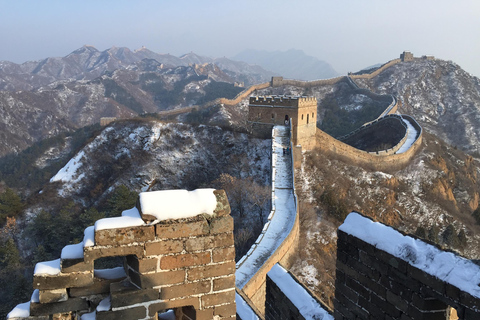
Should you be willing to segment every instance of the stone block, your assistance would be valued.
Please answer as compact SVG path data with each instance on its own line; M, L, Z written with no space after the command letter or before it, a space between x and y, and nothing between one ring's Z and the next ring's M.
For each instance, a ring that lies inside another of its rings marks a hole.
M218 305L226 304L230 304L235 302L235 290L231 290L229 291L210 294L209 294L201 296L202 306L202 308L206 308Z
M220 248L213 249L212 254L212 258L214 263L225 261L234 260L235 258L235 249L232 245L232 247Z
M88 271L93 272L94 266L94 262L92 261L86 261L82 258L78 259L62 259L61 262L61 272L63 273L80 272L84 272Z
M198 310L200 306L200 301L198 297L197 297L192 298L178 299L167 301L160 301L157 303L153 303L148 306L149 312L149 314L153 314L159 311L160 311L173 308L178 308L184 306L191 306L196 309Z
M235 288L235 277L236 276L232 275L231 276L219 278L213 280L213 291L219 291L232 288Z
M136 285L143 289L153 288L159 286L181 283L185 281L185 270L167 271L148 274L142 275L137 273L130 269L129 270L129 275L132 282Z
M57 275L34 275L33 282L33 289L47 290L56 289L69 288L80 287L84 287L93 284L93 272L86 272L84 273L69 273L65 274L61 273Z
M214 236L207 236L205 237L198 237L189 239L185 241L185 250L188 252L203 251L214 248Z
M191 268L187 269L187 280L192 281L217 277L234 274L236 269L235 262L231 261L226 263L203 266Z
M84 299L80 298L71 298L66 301L51 303L30 303L30 315L33 316L51 315L57 313L63 313L73 311L79 311L88 310L89 306L88 301Z
M151 242L147 242L145 245L146 253L147 256L158 255L178 253L182 252L184 249L184 240L175 240L163 240Z
M174 299L184 297L210 292L212 286L211 281L203 281L188 283L161 288L160 295L160 299L165 300Z
M160 263L160 268L163 270L170 270L174 269L187 267L207 264L211 262L211 252L200 252L198 253L193 253L173 255L165 256L161 258Z
M222 317L228 317L235 316L236 312L236 304L234 303L230 303L232 304L228 304L214 307L214 315L216 315Z
M213 318L214 314L214 310L213 308L209 308L209 309L200 310L196 310L195 315L195 320L210 320L215 318Z
M146 311L147 311L145 307L143 306L138 306L136 307L113 311L109 311L97 312L96 315L96 320L108 320L129 319L141 319L145 318L147 314Z
M216 197L217 203L214 213L215 216L221 216L230 215L231 210L226 192L223 190L214 190L213 192Z
M229 247L234 245L234 240L233 233L228 233L224 234L220 234L215 236L214 238L214 242L213 246L216 248L225 247Z
M139 289L135 286L129 281L125 280L120 282L112 283L110 287L111 297L111 308L117 308L155 300L159 299L159 289Z
M144 242L154 240L155 238L154 226L138 226L134 227L120 228L111 229L95 230L95 246L105 246L114 245L112 246L125 245L137 242Z
M128 266L139 273L143 274L144 273L154 272L157 270L158 258L148 258L138 259L135 255L130 255L126 257L126 261Z
M50 303L66 301L68 298L68 294L66 288L61 288L63 289L45 290L39 290L39 299L40 303L44 304L45 303Z
M87 247L84 250L84 260L90 262L100 258L118 256L122 257L130 255L134 255L140 258L144 258L144 244L136 244L132 245L126 245L111 247L103 247L99 246Z
M197 220L182 222L176 222L166 221L155 225L156 237L158 239L172 239L185 238L202 235L209 235L209 226L207 221L201 216L198 218L194 218Z
M222 233L233 232L234 224L233 218L229 215L225 216L224 216L212 219L210 222L210 234L217 234Z
M69 288L69 297L78 297L109 293L110 289L110 284L116 282L121 281L126 278L124 277L117 279L104 279L94 278L93 282L90 286L75 288Z

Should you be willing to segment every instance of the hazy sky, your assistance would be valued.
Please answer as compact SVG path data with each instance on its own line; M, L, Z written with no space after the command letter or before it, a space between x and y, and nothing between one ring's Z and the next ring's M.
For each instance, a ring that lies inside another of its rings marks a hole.
M355 71L371 65L397 58L402 51L408 50L419 56L428 54L457 63L468 72L480 77L480 0L361 0L271 1L191 0L187 1L119 0L0 0L0 60L9 60L17 63L54 56L64 56L85 44L93 45L101 51L113 46L135 49L145 46L155 52L179 55L192 51L213 57L230 57L248 48L253 48L271 51L277 50L300 49L306 53L328 62L340 73Z

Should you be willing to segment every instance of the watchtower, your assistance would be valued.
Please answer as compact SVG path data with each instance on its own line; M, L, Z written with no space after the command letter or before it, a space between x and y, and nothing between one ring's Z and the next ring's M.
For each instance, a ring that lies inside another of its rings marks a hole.
M261 127L261 125L288 125L292 124L293 134L292 138L294 145L301 145L303 150L310 150L314 148L315 144L317 105L317 101L315 97L295 96L263 96L259 97L250 97L249 104L249 115L248 119L255 129Z

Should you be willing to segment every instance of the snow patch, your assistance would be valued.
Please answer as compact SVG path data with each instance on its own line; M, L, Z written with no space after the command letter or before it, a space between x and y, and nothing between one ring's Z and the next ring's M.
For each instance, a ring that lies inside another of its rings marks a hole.
M213 215L217 202L216 197L213 192L216 189L198 189L193 191L181 190L171 190L147 192L140 193L139 200L142 214L155 216L157 220L176 219L192 217L204 213L209 215Z
M123 267L115 267L117 268L103 269L95 269L94 272L94 277L97 278L109 280L124 278L127 276Z
M122 212L122 217L117 217L105 218L95 221L95 231L100 230L120 228L133 227L138 226L145 225L145 223L141 218L137 208L133 208Z
M79 175L75 178L77 170L82 164L81 160L85 155L84 151L80 151L77 155L70 160L55 176L50 179L50 182L60 181L65 182L69 182L73 183L77 182L83 178L83 174Z
M30 316L30 302L28 302L19 304L7 315L7 319L16 319L25 318Z
M60 274L61 271L60 266L60 259L55 259L57 260L46 261L37 263L34 270L34 276L49 275L56 275Z

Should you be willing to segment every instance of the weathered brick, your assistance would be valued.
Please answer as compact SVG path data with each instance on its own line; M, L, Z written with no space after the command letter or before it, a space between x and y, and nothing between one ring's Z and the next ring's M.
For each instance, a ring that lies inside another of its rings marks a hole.
M115 311L111 311L97 312L96 315L96 319L99 320L107 320L130 319L142 319L146 317L146 308L142 306L138 306L136 307Z
M181 283L185 280L185 270L167 271L141 275L129 269L129 275L132 282L138 286L144 289L165 285Z
M235 288L235 276L233 275L230 276L216 279L213 280L213 291L218 291L227 289L231 288Z
M213 192L216 197L217 203L214 213L215 216L222 216L229 215L231 211L231 210L226 192L223 190L214 190Z
M210 234L215 234L222 233L233 232L234 224L233 218L232 217L228 215L229 216L224 216L212 219L210 222Z
M196 309L198 310L200 305L200 301L198 297L197 297L192 298L178 299L168 301L164 301L150 304L148 308L149 308L149 314L153 314L156 312L168 309L181 307L184 306L191 306Z
M227 233L225 234L219 234L214 237L214 242L213 246L216 248L225 247L229 247L234 245L234 240L233 233Z
M214 244L214 237L212 236L207 236L203 237L198 237L189 239L185 241L185 248L187 252L202 251L204 251L213 248Z
M78 259L62 259L61 262L61 273L80 272L93 271L94 265L93 261L86 261L82 258Z
M192 266L203 265L211 262L211 256L210 252L202 252L198 253L194 253L182 254L166 256L162 257L160 261L160 268L163 270L168 270Z
M386 296L386 300L393 305L398 309L404 312L407 312L408 308L408 303L399 296L390 291L387 291Z
M39 299L40 303L49 303L66 301L68 298L68 294L66 288L61 288L63 289L45 290L39 290Z
M126 278L124 277L117 279L104 279L94 278L93 284L85 287L73 288L69 288L69 293L70 297L79 297L106 293L110 292L110 283L117 282L122 280Z
M473 296L466 292L462 291L461 293L460 291L460 303L466 307L470 309L473 309L480 310L480 299Z
M234 303L235 301L235 290L231 290L229 291L210 294L209 294L201 296L202 306L202 308L207 308L212 306L230 303Z
M121 257L129 255L134 255L140 258L144 257L144 244L135 244L133 245L124 245L116 247L100 247L96 246L92 247L86 247L84 250L84 259L89 262L100 258L117 256L121 256Z
M194 319L199 320L209 320L213 319L214 314L214 310L213 308L209 308L209 309L200 310L196 310Z
M407 268L409 276L417 280L423 284L431 288L442 295L445 295L446 290L446 286L444 281L441 280L436 277L429 274L417 268L410 265L409 264Z
M206 293L211 291L211 281L198 281L200 282L195 282L178 285L171 286L162 288L160 292L160 299L164 300L177 298L186 297L202 293Z
M110 287L111 297L111 304L112 308L116 308L150 301L159 299L159 289L139 289L133 285L130 281L121 281L123 282L112 283Z
M234 303L230 303L232 304L228 304L214 307L214 315L217 315L221 317L227 317L234 316L236 313L236 304Z
M104 246L113 245L115 246L133 243L136 242L144 242L156 239L155 238L154 226L138 226L134 227L120 228L111 229L95 230L95 246Z
M227 275L234 274L236 269L235 268L235 261L225 263L191 268L187 270L187 280L192 281Z
M146 254L147 256L167 254L178 253L182 252L184 249L184 240L176 240L163 240L152 242L148 242L145 244Z
M128 255L126 259L128 266L129 266L136 271L140 273L144 273L153 272L157 270L158 258L147 258L139 259L135 256L131 255Z
M235 249L232 245L232 247L220 248L213 249L212 254L212 258L214 263L225 261L234 260L235 258Z
M30 303L30 315L33 316L46 315L58 313L62 313L71 311L75 311L88 310L89 306L87 300L80 298L71 298L66 301L51 303Z
M82 287L87 286L93 284L93 272L87 272L85 273L72 273L53 275L34 275L33 282L33 288L36 289L45 290L67 288Z
M202 220L182 223L181 222L173 223L161 223L156 225L156 237L159 239L173 239L189 237L202 235L206 235L209 233L209 229L208 222L202 218Z

